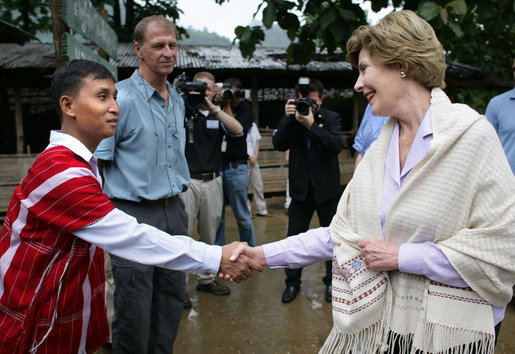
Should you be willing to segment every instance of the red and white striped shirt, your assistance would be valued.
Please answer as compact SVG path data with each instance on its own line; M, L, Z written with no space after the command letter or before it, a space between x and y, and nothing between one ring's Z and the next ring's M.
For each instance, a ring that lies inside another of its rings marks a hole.
M27 176L15 190L0 239L0 352L25 352L35 348L39 351L51 353L62 352L78 353L91 352L106 342L108 333L105 310L103 258L100 251L94 245L120 257L140 263L193 273L217 273L222 255L222 247L198 242L187 236L172 236L152 226L138 223L135 218L115 208L101 190L96 158L80 141L69 135L52 130L49 147L36 159Z
M96 222L115 208L102 190L96 175L89 163L64 146L54 146L39 155L23 180L14 192L0 238L0 352L27 352L36 349L41 352L55 353L60 352L92 352L106 342L109 333L105 311L105 282L102 250L88 242L73 235L74 231Z

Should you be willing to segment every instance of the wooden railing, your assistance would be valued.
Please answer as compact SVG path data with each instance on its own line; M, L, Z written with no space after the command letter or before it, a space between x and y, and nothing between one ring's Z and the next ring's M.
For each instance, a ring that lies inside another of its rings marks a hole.
M286 191L286 181L288 177L288 167L285 161L285 157L284 152L274 150L272 140L272 130L260 130L262 137L260 144L260 151L258 159L260 166L264 187L264 193L282 193ZM0 223L4 218L14 190L19 183L26 175L29 168L37 156L36 154L30 154L26 155L0 155ZM350 154L350 150L347 146L339 155L341 179L342 185L346 185L352 176L354 161ZM344 134L344 141L346 137Z

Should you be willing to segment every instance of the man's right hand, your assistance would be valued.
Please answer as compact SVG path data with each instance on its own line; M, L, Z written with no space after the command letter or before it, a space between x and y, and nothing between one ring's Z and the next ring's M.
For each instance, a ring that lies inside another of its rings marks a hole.
M246 251L246 247L252 249L246 243L236 242L230 244L222 247L222 258L219 269L218 276L230 282L234 281L238 283L251 277L253 270L261 272L263 269L263 265L255 261L244 254Z
M295 100L296 99L290 99L286 102L285 107L285 115L291 117L291 116L295 116L296 110L296 105L294 104Z

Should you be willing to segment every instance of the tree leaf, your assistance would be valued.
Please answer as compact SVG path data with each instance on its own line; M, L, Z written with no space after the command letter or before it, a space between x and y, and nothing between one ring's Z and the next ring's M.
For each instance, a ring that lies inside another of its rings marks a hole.
M452 30L455 35L459 38L463 37L463 33L459 25L456 23L452 21L449 21L448 23L448 27Z
M330 31L333 36L336 43L341 43L345 39L346 35L345 27L340 24L335 22L335 24L334 22L330 28Z
M334 22L336 18L336 13L333 11L329 11L327 12L321 16L320 20L321 24L321 28L324 29L328 28Z
M271 28L273 24L276 19L276 9L273 2L269 2L267 7L263 10L263 17L262 21L264 26L267 28Z
M419 6L417 10L418 14L423 18L428 21L430 21L437 17L440 13L440 6L437 4L433 2L428 1L421 4Z
M340 15L344 20L348 21L352 21L352 22L356 21L356 14L350 10L341 8L338 8Z
M465 0L454 0L452 1L451 1L444 6L447 8L452 8L454 13L457 15L466 15L467 11L467 5Z
M446 9L447 8L441 8L440 11L440 18L441 18L443 23L446 25L448 24L448 13Z

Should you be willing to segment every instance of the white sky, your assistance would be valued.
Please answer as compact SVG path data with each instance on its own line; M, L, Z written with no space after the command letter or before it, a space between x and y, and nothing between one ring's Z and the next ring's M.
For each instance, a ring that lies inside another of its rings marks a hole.
M245 26L250 24L253 19L252 17L262 0L230 0L221 5L216 4L214 0L178 0L178 7L184 11L181 15L178 24L184 27L192 27L199 30L206 28L211 32L215 32L232 40L235 36L234 29L239 25ZM373 13L370 9L370 2L363 0L353 0L353 2L362 3L362 8L369 11L369 19L373 25L381 18L391 11L391 8L385 9L377 14ZM260 10L256 17L257 21L261 21L262 15L262 11L266 4Z
M231 0L221 5L216 4L214 0L178 0L178 7L183 11L177 24L186 28L190 26L199 30L206 28L211 32L215 32L232 40L235 37L234 30L238 25L246 26L252 22L252 17L262 0ZM257 20L261 21L262 8L260 12L256 17Z

